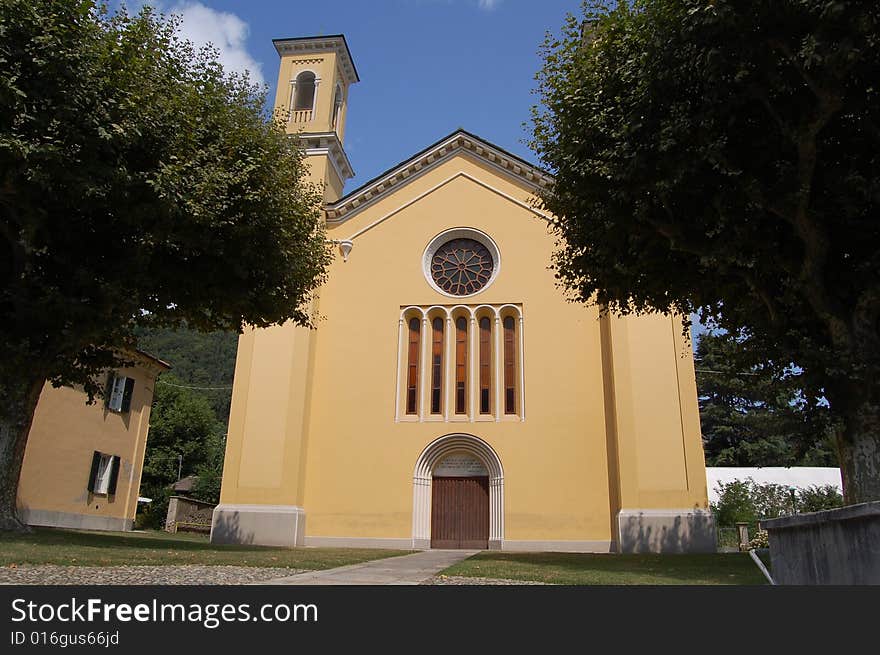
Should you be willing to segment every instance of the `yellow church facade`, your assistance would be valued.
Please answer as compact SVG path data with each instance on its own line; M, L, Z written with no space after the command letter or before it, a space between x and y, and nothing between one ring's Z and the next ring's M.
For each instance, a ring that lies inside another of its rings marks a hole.
M239 340L220 506L213 513L212 541L219 543L408 548L478 548L590 552L707 551L715 549L715 533L708 505L692 354L678 318L660 315L621 318L601 315L598 308L566 301L549 266L554 245L549 216L539 210L534 197L550 180L543 171L466 131L456 131L354 191L342 196L343 184L353 173L343 147L348 88L359 79L343 36L277 40L280 68L276 106L290 117L288 130L300 136L313 180L324 186L327 229L338 253L313 308L319 317L314 330L288 325L244 332Z

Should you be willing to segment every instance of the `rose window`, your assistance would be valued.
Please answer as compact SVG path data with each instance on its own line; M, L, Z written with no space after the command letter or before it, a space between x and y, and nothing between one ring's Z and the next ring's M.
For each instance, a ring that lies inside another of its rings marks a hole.
M431 259L431 276L437 287L452 295L463 296L474 294L485 286L491 278L494 266L493 258L489 250L481 243L473 239L459 238L450 241L438 248Z

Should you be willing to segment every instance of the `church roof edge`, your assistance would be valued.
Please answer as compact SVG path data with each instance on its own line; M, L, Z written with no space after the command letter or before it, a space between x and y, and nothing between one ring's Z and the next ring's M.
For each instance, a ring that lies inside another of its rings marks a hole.
M414 155L391 167L324 208L330 221L343 220L352 210L389 193L392 188L396 188L412 174L461 150L466 150L520 178L537 190L547 187L552 181L552 177L537 166L463 129L459 128Z

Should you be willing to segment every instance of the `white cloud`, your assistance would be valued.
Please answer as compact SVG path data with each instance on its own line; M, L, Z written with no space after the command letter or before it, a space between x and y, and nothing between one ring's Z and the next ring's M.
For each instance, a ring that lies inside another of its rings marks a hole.
M168 13L179 14L182 20L180 31L181 35L194 43L198 48L210 43L219 50L219 61L227 71L243 72L247 70L252 81L263 84L265 80L260 63L255 60L247 50L246 42L249 31L249 25L234 14L212 9L198 2L187 1L177 3L168 9Z
M494 10L500 4L502 0L478 0L478 7L483 10L490 11Z

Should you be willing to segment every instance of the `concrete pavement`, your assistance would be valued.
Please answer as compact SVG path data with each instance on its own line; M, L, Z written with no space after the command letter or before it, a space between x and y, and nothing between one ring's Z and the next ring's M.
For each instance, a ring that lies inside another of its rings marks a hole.
M304 573L288 577L274 579L260 584L283 585L417 585L433 576L440 571L479 552L478 550L428 550L416 553L371 561L327 570Z

